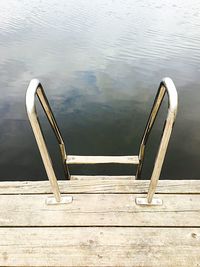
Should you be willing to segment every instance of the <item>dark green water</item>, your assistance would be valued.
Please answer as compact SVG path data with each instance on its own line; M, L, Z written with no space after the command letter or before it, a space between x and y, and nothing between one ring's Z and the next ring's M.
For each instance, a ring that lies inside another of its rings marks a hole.
M200 0L157 1L115 0L111 1L105 0L68 0L52 1L42 0L0 0L0 167L0 180L36 180L47 179L41 160L27 117L25 107L25 93L30 80L37 77L43 84L64 137L69 154L107 155L137 154L142 134L160 81L163 77L168 76L172 78L177 88L179 96L179 107L177 119L162 172L162 178L177 179L200 178L200 14ZM150 138L146 156L143 178L149 178L156 153L167 108L165 102ZM134 174L132 167L120 166L78 166L70 169L72 173L98 174ZM48 144L59 178L63 178L55 139L39 107L41 118Z

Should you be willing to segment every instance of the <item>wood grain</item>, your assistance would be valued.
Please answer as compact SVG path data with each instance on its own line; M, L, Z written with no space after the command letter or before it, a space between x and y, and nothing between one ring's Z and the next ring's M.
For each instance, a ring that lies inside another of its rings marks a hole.
M158 267L162 266L169 267L188 267L199 266L200 260L200 230L196 228L185 228L181 229L165 228L131 228L115 227L111 228L103 227L66 227L68 228L59 227L57 228L0 228L0 266L125 266Z
M143 180L96 180L85 179L81 181L58 181L62 193L124 193L145 193L148 191L149 181ZM52 193L49 181L26 181L24 182L0 182L0 194L35 194ZM160 180L158 184L156 192L159 193L166 194L171 193L175 194L190 193L200 193L200 180Z
M144 196L148 189L149 181L141 181L126 179L108 179L101 176L98 180L89 177L78 180L64 181L59 181L61 192L73 196L73 202L69 204L57 205L46 205L45 200L51 193L49 181L31 182L0 182L0 266L127 266L156 267L199 266L200 260L200 180L185 180L175 181L167 180L159 181L156 197L162 198L164 206L139 206L135 204L135 198Z
M162 198L163 202L163 206L137 206L134 199L139 195L131 194L70 194L73 198L73 202L69 204L53 205L46 205L45 200L48 195L0 195L0 226L141 226L158 226L191 227L200 225L200 195L157 195L158 198Z

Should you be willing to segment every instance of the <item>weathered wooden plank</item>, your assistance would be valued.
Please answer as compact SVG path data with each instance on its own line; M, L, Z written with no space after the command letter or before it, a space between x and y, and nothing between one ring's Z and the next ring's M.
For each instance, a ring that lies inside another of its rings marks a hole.
M73 194L73 202L69 204L53 205L46 205L45 200L47 196L43 194L44 195L0 195L0 226L104 226L175 226L188 226L192 227L200 225L200 195L156 195L163 199L163 206L140 206L136 205L135 200L136 195L130 194Z
M94 175L90 175L92 176L86 175L73 175L69 178L72 180L79 180L77 181L84 180L135 180L135 176L110 176Z
M84 156L72 155L68 155L67 158L66 163L69 164L101 164L110 163L127 164L139 164L139 160L138 156Z
M99 227L87 228L74 227L64 228L60 227L58 228L0 228L0 266L131 266L158 267L162 266L169 267L177 266L188 267L199 266L200 260L200 230L196 228L182 228L184 229L162 228L158 229L154 228L130 228L112 227L114 228Z
M59 181L60 189L62 193L122 193L147 193L149 185L149 181L141 180L111 180L97 180L67 181ZM52 193L49 181L26 181L24 182L0 182L0 194L25 194ZM177 194L186 193L200 193L200 180L160 180L158 184L156 192L164 194L169 193Z

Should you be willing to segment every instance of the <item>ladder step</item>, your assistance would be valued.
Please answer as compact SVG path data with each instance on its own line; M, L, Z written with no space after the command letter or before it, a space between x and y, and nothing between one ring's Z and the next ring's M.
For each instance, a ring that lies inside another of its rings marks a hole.
M82 156L72 155L68 155L67 158L66 163L69 164L100 164L109 163L128 164L139 164L139 160L138 156Z
M135 176L110 176L106 175L108 176L96 175L71 175L70 178L70 180L94 180L98 181L105 180L135 180Z

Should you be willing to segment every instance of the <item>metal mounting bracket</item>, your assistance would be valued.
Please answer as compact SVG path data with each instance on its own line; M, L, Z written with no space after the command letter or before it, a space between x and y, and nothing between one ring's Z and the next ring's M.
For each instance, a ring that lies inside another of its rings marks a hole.
M139 197L135 199L136 204L138 205L153 206L159 206L163 205L163 203L162 199L157 198L153 198L151 202L150 201L149 203L147 198L139 198Z
M61 196L61 200L59 201L56 200L54 196L50 196L52 197L48 197L46 200L46 204L49 205L54 205L67 204L72 203L73 199L73 197L71 196Z

